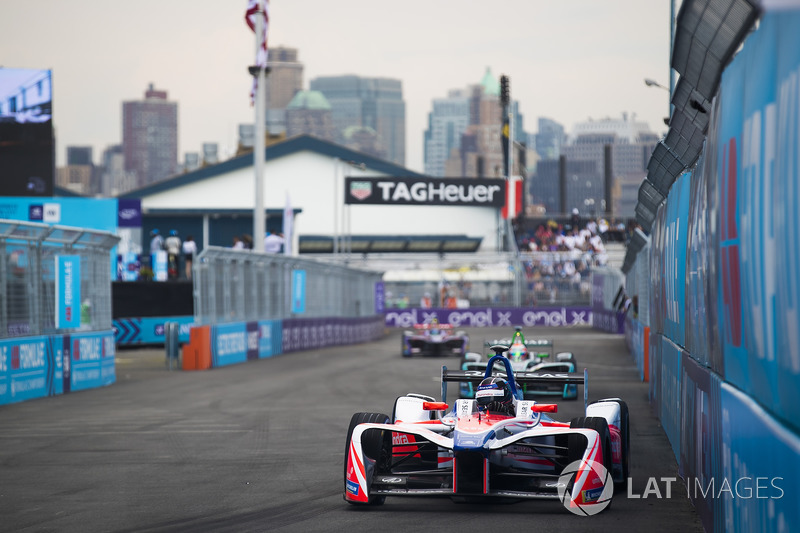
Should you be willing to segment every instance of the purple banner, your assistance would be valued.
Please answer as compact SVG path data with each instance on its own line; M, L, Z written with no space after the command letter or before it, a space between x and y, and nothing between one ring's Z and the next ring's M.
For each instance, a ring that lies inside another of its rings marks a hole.
M401 327L406 328L422 323L436 317L441 323L448 323L456 327L548 326L555 327L582 325L592 325L592 310L588 307L580 307L502 308L480 308L458 309L436 308L430 309L414 308L387 312L385 316L385 326L390 327Z
M373 317L353 318L335 318L289 319L283 320L282 343L282 353L320 348L329 346L353 344L379 339L383 335L384 325L381 315Z
M118 227L136 228L140 228L142 225L141 199L126 199L120 198L118 201Z
M593 309L592 314L592 324L594 329L610 333L619 334L623 334L625 331L625 314L614 310Z

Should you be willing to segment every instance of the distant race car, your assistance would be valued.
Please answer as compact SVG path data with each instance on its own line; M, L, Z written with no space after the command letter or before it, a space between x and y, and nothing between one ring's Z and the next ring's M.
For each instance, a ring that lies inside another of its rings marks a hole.
M557 405L522 399L519 385L549 383L584 385L584 396L586 400L588 374L513 372L508 358L499 355L492 358L485 372L442 369L442 399L439 403L431 397L413 393L396 399L391 417L378 413L355 413L347 430L344 465L344 499L351 504L381 505L387 496L438 496L460 501L495 499L519 500L537 498L560 498L570 510L578 509L585 514L595 514L609 505L615 485L622 486L629 475L630 434L628 408L623 400L616 398L600 400L585 406L585 416L575 418L570 422L558 422L547 414L557 412ZM478 385L477 399L459 399L447 403L447 383L464 381ZM503 366L504 372L493 372L495 361Z
M453 326L449 324L441 324L436 321L423 324L416 324L413 331L405 331L402 336L402 357L410 357L414 355L445 356L463 356L467 351L469 344L469 338L464 331L453 332Z
M490 341L485 343L485 347L500 346L508 347L501 354L510 359L513 371L573 373L578 371L576 357L570 352L559 352L553 356L553 341L544 339L526 340L520 327L516 327L511 339L503 339ZM572 384L561 385L543 383L522 386L523 394L526 399L542 396L558 396L568 400L577 400L577 387ZM474 370L481 371L485 370L489 355L485 358L477 353L465 353L462 362L462 370ZM473 398L475 393L473 384L466 382L460 385L460 395L465 398ZM544 360L552 357L551 361Z

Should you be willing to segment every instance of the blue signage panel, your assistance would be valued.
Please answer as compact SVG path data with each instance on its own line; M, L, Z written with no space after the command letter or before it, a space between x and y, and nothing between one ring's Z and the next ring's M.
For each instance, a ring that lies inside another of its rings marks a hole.
M714 494L723 501L726 529L733 531L800 531L800 486L797 482L800 477L800 438L780 423L745 394L724 382L721 387L723 475L715 478Z
M104 332L92 332L72 334L64 337L65 343L69 345L70 354L70 366L69 370L70 378L69 386L72 391L76 391L110 385L116 381L115 366L115 346L113 334L109 331ZM57 344L59 337L54 337L53 342Z
M80 305L81 301L80 282L80 255L56 255L55 303L55 323L56 329L77 328L81 326Z
M248 345L247 338L247 323L243 322L212 325L211 330L212 356L212 367L218 367L245 362L247 359Z
M306 270L292 270L292 282L291 286L292 294L292 314L301 314L305 313L306 303Z

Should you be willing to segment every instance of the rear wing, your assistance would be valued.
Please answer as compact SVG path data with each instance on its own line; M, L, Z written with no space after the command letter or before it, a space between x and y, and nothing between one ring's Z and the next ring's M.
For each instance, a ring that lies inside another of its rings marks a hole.
M482 364L482 370L479 363L469 363L466 370L450 370L443 366L441 375L442 389L442 401L446 402L447 382L470 383L477 386L488 374L504 378L508 381L513 393L516 394L517 385L533 384L546 385L566 385L573 384L584 386L584 404L588 406L588 370L584 369L583 374L536 372L512 372L509 378L509 366L505 372L495 371L487 372L487 364ZM494 365L494 361L490 362Z
M537 339L533 340L528 340L524 341L525 347L536 348L553 348L553 341L544 339ZM509 346L513 343L513 339L497 339L499 340L485 341L484 344L485 347L490 347L494 345L502 345Z

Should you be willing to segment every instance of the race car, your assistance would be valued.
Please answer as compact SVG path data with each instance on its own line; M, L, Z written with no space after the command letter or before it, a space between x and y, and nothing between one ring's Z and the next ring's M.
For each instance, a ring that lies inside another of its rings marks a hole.
M544 361L551 357L553 349L553 341L544 339L530 340L525 340L520 327L516 327L512 338L487 342L486 347L505 345L507 349L501 353L510 360L513 371L572 373L577 372L577 360L572 352L559 352L553 357L554 361ZM523 385L523 394L526 399L541 396L559 396L565 400L577 400L577 386L569 384L562 386L552 384ZM486 362L480 354L474 353L466 353L462 361L462 370L476 370L483 371L486 367ZM471 383L465 382L460 385L460 395L465 398L473 398L475 392L474 387Z
M467 351L469 344L469 338L462 330L454 333L452 324L440 324L438 320L434 319L427 323L414 325L414 331L405 331L402 336L402 357L410 357L417 355L441 356L452 355L463 356Z
M585 402L588 395L588 375L513 372L508 358L497 354L483 372L442 369L442 400L437 402L430 396L411 393L396 399L391 417L380 413L357 413L353 415L346 436L343 491L345 502L356 505L381 505L387 496L431 496L448 497L455 501L506 500L512 501L540 498L558 498L571 510L593 515L609 505L615 485L622 486L629 475L630 434L628 410L624 401L618 398L604 399L585 406L585 416L560 423L548 415L557 412L557 405L522 399L519 385L537 383L583 384ZM447 402L447 383L469 381L478 385L476 399L457 399L452 404ZM495 361L504 366L504 372L493 372Z

